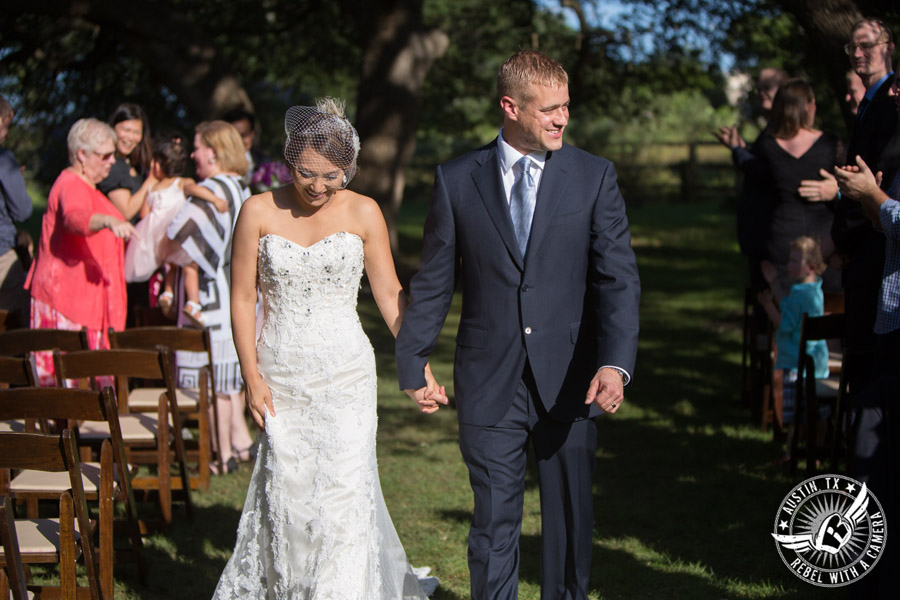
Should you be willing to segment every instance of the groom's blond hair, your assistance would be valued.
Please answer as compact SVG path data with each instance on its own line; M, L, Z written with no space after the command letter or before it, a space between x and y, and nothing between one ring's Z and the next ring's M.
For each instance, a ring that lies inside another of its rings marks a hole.
M529 85L534 84L552 87L560 87L568 84L568 76L562 65L557 61L535 50L524 49L518 51L504 62L498 71L497 86L499 99L508 96L521 103L528 103L532 98L529 92Z

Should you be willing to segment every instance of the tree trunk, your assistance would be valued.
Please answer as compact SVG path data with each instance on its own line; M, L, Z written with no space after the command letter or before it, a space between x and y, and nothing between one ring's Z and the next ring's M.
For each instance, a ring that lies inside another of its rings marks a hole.
M349 9L361 20L358 30L369 34L363 43L362 73L358 91L356 125L361 139L360 170L353 184L354 189L374 198L382 208L388 227L392 249L397 253L398 239L396 228L397 213L402 202L405 183L405 171L413 155L419 112L419 94L427 73L436 59L443 55L449 44L449 39L442 31L425 29L422 22L422 0L370 0L368 10L359 6Z
M811 55L817 56L826 69L828 80L837 98L843 99L846 93L846 73L851 67L843 47L850 39L853 25L864 17L853 0L784 0L780 3L786 11L791 13L805 31L811 47ZM842 112L849 131L854 119L846 104L841 102Z

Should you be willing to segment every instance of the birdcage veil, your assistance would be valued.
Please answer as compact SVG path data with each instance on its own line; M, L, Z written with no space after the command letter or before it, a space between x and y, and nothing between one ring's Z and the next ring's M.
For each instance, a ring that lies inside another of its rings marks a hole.
M331 187L342 189L346 187L357 171L356 161L360 146L357 132L344 115L344 102L331 98L324 98L317 101L317 106L291 106L285 114L285 132L284 157L286 161L294 170L315 175L324 175L338 167L342 174Z

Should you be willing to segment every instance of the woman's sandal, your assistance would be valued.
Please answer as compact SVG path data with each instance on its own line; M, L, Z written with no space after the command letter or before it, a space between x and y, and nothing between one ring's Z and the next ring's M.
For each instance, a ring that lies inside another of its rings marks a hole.
M251 462L257 459L259 442L257 440L247 447L242 449L238 449L232 446L232 452L239 462Z
M217 463L211 462L209 466L210 471L213 475L228 474L235 472L238 468L238 464L234 456L231 456L227 461L224 466L224 473L220 473L218 467Z
M172 315L172 309L174 302L174 295L172 291L164 291L158 296L157 303L163 314L170 318Z
M206 327L206 316L202 311L202 307L199 303L192 301L187 301L182 311L193 323L201 327Z

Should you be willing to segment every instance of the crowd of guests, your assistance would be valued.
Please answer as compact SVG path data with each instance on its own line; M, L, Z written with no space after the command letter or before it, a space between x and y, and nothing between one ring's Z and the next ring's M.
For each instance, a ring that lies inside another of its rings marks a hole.
M73 123L66 138L69 165L59 174L50 191L36 249L28 247L29 236L15 227L32 215L32 201L27 192L22 169L9 149L0 148L0 308L8 313L7 324L27 327L77 330L86 329L90 349L109 348L108 328L119 330L135 325L135 314L156 306L177 325L210 327L218 408L218 447L226 472L254 457L253 438L246 427L240 370L232 339L228 278L232 229L255 172L264 165L264 157L254 149L255 118L242 108L197 126L192 140L170 132L151 139L151 128L144 109L134 103L120 104L105 122L90 117ZM188 387L206 361L202 354L178 353L178 379ZM53 385L55 380L51 353L39 353L35 356L40 385ZM0 145L5 139L15 115L9 102L0 96ZM184 175L191 157L199 183ZM273 183L269 172L284 176L266 165L265 183Z
M866 18L855 24L844 49L850 61L845 102L853 117L846 146L833 134L814 129L815 99L810 84L773 67L761 70L758 84L759 98L769 121L756 141L747 145L734 127L721 127L716 137L732 150L733 161L744 175L738 206L738 240L749 267L749 283L775 330L777 343L776 368L784 369L784 422L792 435L794 417L799 411L790 382L796 381L801 315L822 316L824 291L843 293L845 324L843 368L849 391L851 414L850 474L867 485L880 498L887 514L896 514L898 461L896 400L900 399L900 190L900 83L891 63L895 46L891 31L880 19ZM853 589L862 598L900 598L896 580L886 568L876 576L867 578ZM815 378L828 377L828 353L821 340L805 349L815 360Z

